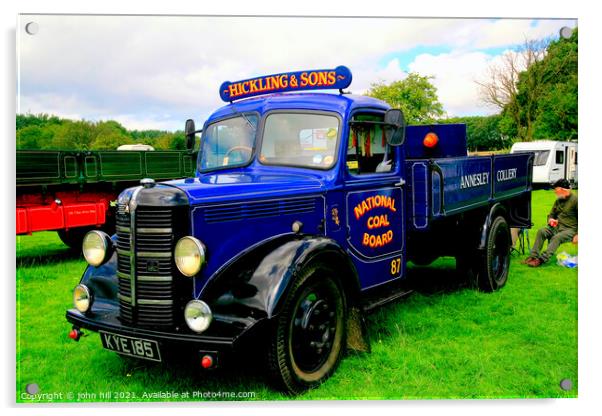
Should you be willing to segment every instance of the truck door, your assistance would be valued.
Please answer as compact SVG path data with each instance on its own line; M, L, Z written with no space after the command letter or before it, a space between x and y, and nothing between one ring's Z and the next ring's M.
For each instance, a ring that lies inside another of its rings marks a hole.
M362 290L403 277L405 269L405 224L402 150L387 145L380 126L361 122L382 121L382 114L356 113L349 128L345 166L345 196L347 227L347 250L358 271Z

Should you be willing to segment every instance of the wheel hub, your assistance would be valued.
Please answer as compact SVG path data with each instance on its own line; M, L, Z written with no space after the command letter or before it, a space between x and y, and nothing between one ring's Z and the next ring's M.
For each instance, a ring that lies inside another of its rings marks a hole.
M330 302L325 299L318 297L315 293L311 293L301 302L297 310L293 324L292 347L295 360L300 368L305 371L312 371L319 367L326 361L331 350L336 328L336 318Z

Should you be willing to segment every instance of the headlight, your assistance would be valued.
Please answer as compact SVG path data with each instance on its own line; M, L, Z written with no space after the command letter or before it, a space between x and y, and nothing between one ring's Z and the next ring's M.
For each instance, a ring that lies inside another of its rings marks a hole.
M205 262L206 258L205 247L198 239L190 236L187 236L180 239L176 245L175 250L175 262L178 269L184 276L192 277L198 273Z
M96 230L88 232L85 236L83 241L82 248L83 254L87 262L96 268L106 262L112 253L110 249L112 248L112 242L110 238L106 233Z
M204 332L209 326L212 320L212 313L209 307L205 302L198 300L192 300L185 306L184 314L186 323L191 330L198 333Z
M91 292L88 287L82 284L78 284L75 288L73 292L73 303L75 308L79 311L83 313L87 312L91 307L93 302L93 298Z

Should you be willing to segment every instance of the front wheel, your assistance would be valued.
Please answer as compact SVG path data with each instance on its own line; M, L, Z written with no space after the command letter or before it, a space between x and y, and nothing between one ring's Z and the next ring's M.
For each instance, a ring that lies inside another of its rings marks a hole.
M296 394L317 386L326 380L335 370L341 358L344 347L347 313L346 298L340 282L335 276L335 272L321 263L303 269L293 283L284 301L283 307L274 324L268 354L268 364L270 376L276 387L289 393Z

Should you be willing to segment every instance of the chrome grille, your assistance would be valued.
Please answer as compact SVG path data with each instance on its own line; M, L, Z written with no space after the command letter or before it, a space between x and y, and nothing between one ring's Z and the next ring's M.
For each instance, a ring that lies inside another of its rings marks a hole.
M118 259L117 266L119 285L120 318L124 323L155 327L174 325L174 307L175 291L172 255L174 243L174 209L158 208L142 206L137 207L132 225L132 216L119 204L116 217L117 233L117 251ZM135 274L132 278L132 255L135 255ZM132 240L132 230L136 232Z

